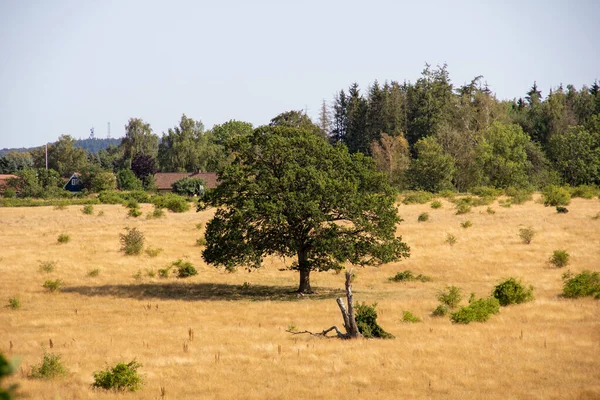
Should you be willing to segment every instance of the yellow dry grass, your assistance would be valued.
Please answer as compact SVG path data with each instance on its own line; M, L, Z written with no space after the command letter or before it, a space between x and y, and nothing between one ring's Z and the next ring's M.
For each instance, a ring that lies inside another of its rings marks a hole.
M238 398L242 399L423 398L508 398L537 399L600 398L600 301L589 298L570 300L560 298L563 270L551 267L547 261L555 249L566 249L571 255L570 270L600 270L600 221L589 218L600 211L600 201L574 199L566 216L532 202L506 209L494 204L495 215L486 214L486 207L474 208L471 214L455 215L450 203L443 201L443 209L433 210L427 205L398 206L404 221L397 229L412 248L411 259L375 268L358 269L354 288L357 301L378 302L379 323L397 339L345 341L285 333L289 326L316 331L343 323L334 300L343 287L343 276L332 273L313 273L312 281L319 294L298 299L288 293L296 288L297 273L279 270L285 263L278 259L269 260L263 269L250 273L243 271L231 274L204 264L196 240L202 233L195 224L209 220L212 212L175 214L169 213L162 219L128 218L126 209L119 206L95 206L96 215L83 215L80 205L57 211L51 207L29 208L0 208L0 299L4 306L13 295L19 297L23 306L18 310L0 307L0 352L20 359L22 372L9 381L19 383L21 392L34 399L114 399L117 395L90 389L93 372L122 361L138 360L146 383L140 392L117 396L124 399L159 399L161 386L169 399ZM535 302L504 308L487 322L453 326L448 319L429 316L437 304L435 294L449 284L461 287L464 294L488 295L497 282L512 275L535 285ZM48 381L26 379L30 366L39 362L51 339L69 371L66 377ZM147 245L165 249L156 257L123 255L119 250L119 235L125 227L137 227L145 234ZM157 270L180 258L187 258L197 267L199 275L183 280L148 277L147 270ZM435 278L431 283L393 283L386 279L405 268ZM45 279L64 279L65 287L61 293L49 294L41 287ZM538 232L530 245L521 244L517 231L530 225ZM424 320L421 324L402 323L402 310L409 310ZM53 273L39 272L39 263L52 260L57 264ZM65 245L56 242L59 233L69 234L72 240ZM444 243L448 232L459 238L454 247ZM416 222L422 211L430 214L429 222ZM469 219L474 226L464 230L459 223ZM100 269L98 277L87 277L89 270ZM151 211L150 205L141 205L145 214ZM132 277L141 270L141 279ZM189 328L195 333L190 342Z

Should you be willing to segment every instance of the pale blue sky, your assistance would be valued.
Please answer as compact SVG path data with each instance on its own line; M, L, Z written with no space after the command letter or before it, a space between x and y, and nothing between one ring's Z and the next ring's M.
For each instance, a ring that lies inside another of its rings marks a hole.
M89 136L89 128L95 126L96 137L107 137L107 122L111 122L111 137L120 137L130 116L145 119L158 134L177 124L182 113L203 121L207 128L233 118L261 125L282 111L308 108L308 114L316 120L322 100L332 101L334 93L356 81L364 89L375 80L416 81L426 62L435 65L447 62L452 80L458 86L481 74L500 99L521 97L536 79L545 96L551 87L572 82L577 88L600 78L599 1L381 1L283 1L101 0L0 0L0 148L40 145L65 133L81 139Z

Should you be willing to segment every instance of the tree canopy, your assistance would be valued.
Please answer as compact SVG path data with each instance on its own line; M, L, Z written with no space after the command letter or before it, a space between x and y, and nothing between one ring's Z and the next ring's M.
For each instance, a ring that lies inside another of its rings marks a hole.
M297 258L290 268L300 271L299 292L311 292L310 272L342 268L346 262L356 265L377 265L409 256L409 248L396 234L396 226L401 220L394 204L395 196L384 175L376 171L372 159L359 153L350 154L344 144L330 145L312 130L276 126L256 128L252 135L240 136L228 145L237 157L220 174L221 184L207 196L206 204L218 207L215 216L207 225L206 234L207 246L203 252L204 259L209 263L235 270L238 265L257 269L265 257L271 255Z

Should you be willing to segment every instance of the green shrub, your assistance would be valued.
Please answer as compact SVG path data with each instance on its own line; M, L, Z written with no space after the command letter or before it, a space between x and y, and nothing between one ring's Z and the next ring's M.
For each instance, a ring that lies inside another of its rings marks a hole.
M513 204L519 205L531 200L532 200L532 191L525 189L521 189L510 187L505 190L505 194L509 197L510 203Z
M156 272L152 269L147 269L146 272L147 276L153 278L156 276Z
M168 267L163 269L159 269L158 272L159 276L162 278L168 278L169 276L170 271L172 267L170 266Z
M180 259L175 262L172 263L173 266L177 268L178 274L178 278L184 278L192 276L197 275L197 271L194 267L191 262L187 261L182 261L184 260Z
M512 203L510 199L504 199L506 200L501 200L499 201L499 205L504 208L510 208L512 207Z
M573 187L569 188L569 191L572 198L578 198L576 197L587 199L591 199L598 195L599 191L597 187L588 185L579 185L581 186Z
M407 310L403 311L403 322L412 323L416 323L421 322L421 319L414 315L409 311L405 311Z
M383 329L377 322L377 314L376 309L377 303L373 303L372 305L368 305L365 303L358 303L355 308L356 312L356 320L358 329L363 336L367 338L394 338L394 336Z
M142 215L142 213L140 209L138 208L129 208L128 213L129 216L135 218L136 218Z
M458 194L454 191L449 189L445 189L440 191L436 195L443 198L452 199Z
M474 199L472 203L472 206L477 207L486 205L490 205L495 201L495 197L486 196L484 197L479 197Z
M173 183L172 186L173 191L178 194L184 196L197 196L201 197L205 194L206 183L202 178L185 177Z
M570 256L568 252L565 250L555 250L550 258L549 262L559 268L564 267L568 265Z
M437 209L442 208L442 203L438 200L433 200L430 205L432 209Z
M457 240L456 236L452 234L448 233L446 237L446 238L445 242L452 246L455 244L456 244Z
M121 251L122 251L127 255L139 255L142 251L144 243L145 238L143 233L136 228L124 228L128 232L125 234L120 234Z
M0 382L1 384L3 379L13 374L16 370L16 366L14 362L10 362L6 359L2 353L0 353ZM17 384L12 384L7 387L0 386L0 399L5 400L9 400L16 399L18 396L17 392L18 386Z
M479 298L481 299L474 300L468 305L451 314L450 318L453 323L468 324L473 321L478 322L484 322L488 320L490 315L498 313L500 309L500 304L497 298Z
M584 271L577 275L574 275L569 271L563 275L563 296L569 298L575 298L595 295L595 299L600 297L600 273L596 272Z
M462 228L468 228L472 226L472 222L469 220L467 220L465 221L460 224Z
M55 279L57 280L46 280L42 286L50 292L57 292L61 290L63 285L63 281L59 279Z
M449 311L449 307L443 304L441 304L433 311L432 315L436 317L444 316L448 315Z
M91 270L90 269L87 273L87 276L90 277L97 277L99 275L100 271L100 269L96 268Z
M94 211L94 209L93 205L85 205L82 209L82 213L86 215L92 215Z
M107 369L103 371L97 371L93 373L94 381L92 387L106 390L121 391L136 391L141 388L143 381L137 370L143 366L134 360L126 364L124 363L119 363L112 367L107 367Z
M488 207L486 211L488 214L492 215L496 213L496 212L493 208L489 207Z
M130 198L126 201L125 205L126 207L131 209L135 209L139 208L139 202L134 198Z
M104 216L104 214L105 214L103 210L101 210L98 212L98 216Z
M472 194L477 196L484 197L490 197L494 198L499 196L503 194L503 190L492 187L483 186L479 186L477 187L473 187L470 191Z
M570 194L568 190L564 188L554 185L549 185L544 188L542 192L543 196L543 202L545 206L567 206L570 202Z
M430 192L422 191L409 191L405 193L402 202L407 205L412 204L424 204L430 201L433 196Z
M470 205L466 203L458 203L456 206L456 215L460 215L465 214L471 212L471 205Z
M568 209L566 207L558 206L556 208L557 213L561 213L565 214L568 213Z
M20 299L15 296L16 297L9 298L8 303L8 307L14 309L18 309L21 307L21 303Z
M441 291L437 294L437 299L442 305L452 309L456 308L462 299L461 289L455 286L448 286L445 290Z
M5 188L2 192L2 196L5 198L16 198L17 193L16 190L15 190L11 188Z
M148 247L145 252L146 252L147 255L151 257L155 257L159 255L163 250L162 248L156 248Z
M162 208L158 207L155 204L153 212L148 214L147 217L149 219L154 219L163 217L165 214Z
M421 274L415 276L411 270L406 270L402 272L398 272L395 276L388 278L388 280L396 282L402 282L415 281L428 282L432 280L432 278L428 276L425 276Z
M533 294L533 286L526 287L521 281L511 277L503 282L495 286L494 290L492 292L492 297L496 298L502 306L507 306L513 304L519 304L531 301L534 299Z
M54 271L56 264L55 262L51 261L40 261L39 270L40 272L44 272L49 273Z
M139 270L134 274L131 276L137 281L141 280L142 278L142 274L141 270Z
M103 204L125 204L126 200L120 192L112 191L103 191L99 193L98 200Z
M67 234L59 234L58 239L57 237L57 242L60 244L65 244L69 242L70 240L70 236Z
M203 224L204 223L200 222L195 225L195 226L197 230L201 230L203 228Z
M30 377L36 379L51 379L57 377L66 375L67 371L62 362L60 355L56 354L48 353L44 352L43 361L39 364L31 366L31 372Z
M157 196L152 199L152 203L156 206L161 208L165 208L173 212L179 213L188 211L190 208L190 206L186 199L182 197L175 194L164 194L166 195Z
M206 241L205 237L201 237L196 240L196 245L199 246L205 246L207 245L207 241Z
M418 217L418 222L425 222L429 220L429 214L426 212L422 212Z
M519 236L524 244L530 244L536 232L535 231L532 227L527 227L525 228L521 228L519 231Z
M142 190L134 190L127 192L123 192L123 196L128 200L130 199L134 199L139 203L150 203L151 199L150 195L146 192Z
M142 182L136 176L131 169L121 169L117 174L117 184L120 190L142 190Z

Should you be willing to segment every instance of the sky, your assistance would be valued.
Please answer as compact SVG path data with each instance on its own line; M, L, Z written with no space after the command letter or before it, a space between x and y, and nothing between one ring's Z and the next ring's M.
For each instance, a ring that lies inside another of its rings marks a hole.
M562 83L580 88L600 78L600 23L600 1L511 1L445 1L343 0L266 1L140 0L0 0L0 148L39 146L64 134L87 139L93 126L96 137L106 138L110 122L112 138L123 137L128 118L143 118L159 135L178 124L182 114L203 122L206 128L234 119L261 125L283 111L303 109L316 121L323 101L331 102L336 93L356 81L365 92L374 81L417 81L426 62L435 66L447 63L452 83L459 86L482 74L499 100L522 97L536 80L544 95Z

